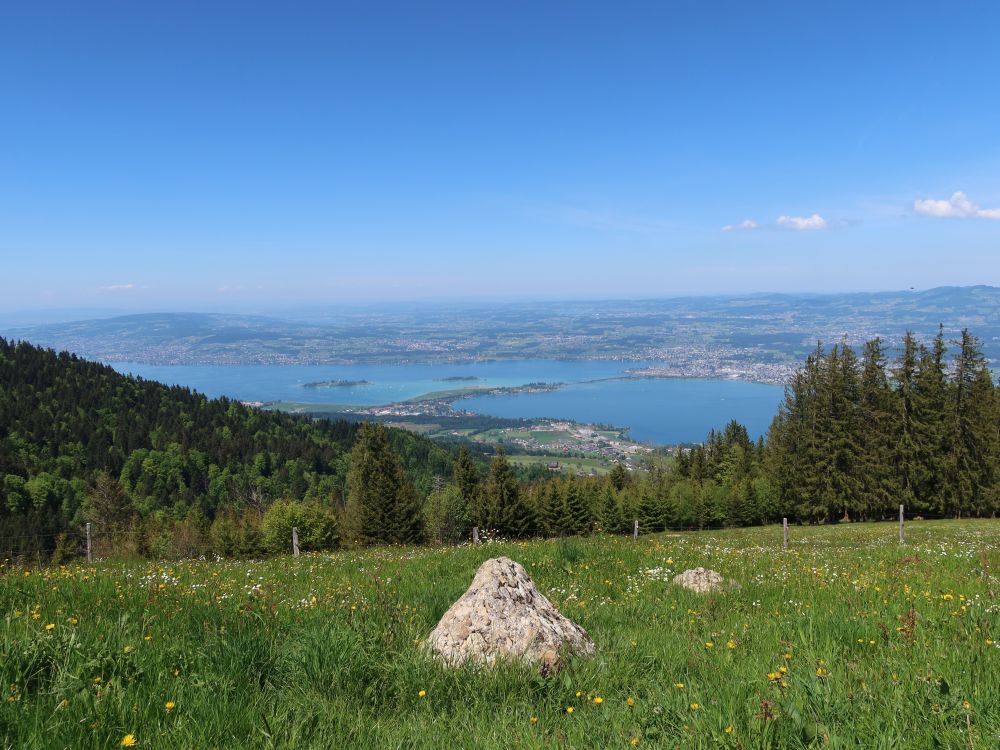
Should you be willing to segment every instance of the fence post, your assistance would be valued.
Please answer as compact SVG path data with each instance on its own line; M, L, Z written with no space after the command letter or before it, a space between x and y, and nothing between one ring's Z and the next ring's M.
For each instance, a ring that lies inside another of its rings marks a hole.
M783 549L787 550L789 534L788 533L788 520L786 516L783 520Z
M904 543L904 505L900 503L899 510L899 543L902 544Z
M475 545L480 543L479 527L475 526L473 529L473 534L472 538Z
M292 540L293 556L297 558L300 554L299 546L298 531L297 527L292 527Z
M637 519L634 521L633 532L633 541L637 541L639 534L639 522Z
M88 563L92 562L91 532L91 523L87 521L86 526L86 555Z

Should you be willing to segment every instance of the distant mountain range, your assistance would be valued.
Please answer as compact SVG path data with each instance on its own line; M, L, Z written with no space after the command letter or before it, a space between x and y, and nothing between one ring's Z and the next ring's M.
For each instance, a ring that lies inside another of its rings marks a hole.
M318 312L305 319L208 313L147 313L0 329L0 334L100 360L151 363L325 363L465 362L488 359L556 358L687 359L720 357L725 360L770 363L795 363L819 341L859 343L878 335L893 345L907 329L928 338L942 323L950 336L967 327L983 340L986 352L993 362L1000 360L1000 288L988 286L934 288L924 291L835 294L765 294L624 301L587 301L487 304L432 304Z

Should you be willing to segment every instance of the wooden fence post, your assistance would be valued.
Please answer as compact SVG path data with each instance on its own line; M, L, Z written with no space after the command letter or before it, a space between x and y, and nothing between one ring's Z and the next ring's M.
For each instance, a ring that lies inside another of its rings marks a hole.
M297 558L300 554L299 546L298 531L297 527L292 527L292 540L293 556Z
M904 505L900 503L899 510L899 543L902 544L904 543Z
M474 544L480 544L479 526L475 526L473 529L473 534L472 539Z
M86 526L86 555L88 563L92 562L91 532L91 523L87 521Z
M788 540L789 536L788 529L788 520L786 516L783 520L783 549L787 550L788 546Z
M639 534L639 522L637 519L634 521L633 532L633 541L637 541Z

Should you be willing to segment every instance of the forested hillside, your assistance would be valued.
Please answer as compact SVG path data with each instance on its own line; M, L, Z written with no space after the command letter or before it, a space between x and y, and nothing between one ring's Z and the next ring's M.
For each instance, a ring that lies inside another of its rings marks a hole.
M93 521L101 533L131 528L133 547L150 552L152 543L169 553L176 524L188 523L195 537L219 517L243 518L249 512L260 515L276 500L284 498L334 508L345 501L349 454L358 430L357 423L320 421L255 409L227 399L211 399L187 389L123 376L107 366L0 338L0 553L52 551L61 532L77 532L85 521ZM452 459L448 449L409 433L389 429L387 438L416 492L426 496L436 475L450 475Z
M866 344L860 358L848 344L818 346L786 387L786 396L766 439L754 441L736 421L710 434L704 443L632 474L618 465L607 477L547 477L524 483L500 449L485 473L479 460L462 447L456 454L417 436L377 425L322 421L258 410L224 399L212 400L188 390L125 377L107 367L27 345L0 342L0 553L79 554L79 529L88 521L96 525L99 553L157 556L250 555L289 550L291 526L299 528L303 549L386 543L467 541L474 525L485 535L516 538L630 531L637 519L643 530L750 525L788 519L806 523L893 518L902 503L910 516L953 517L995 515L1000 509L1000 396L977 339L966 331L951 343L941 333L926 347L907 334L892 363L878 338Z

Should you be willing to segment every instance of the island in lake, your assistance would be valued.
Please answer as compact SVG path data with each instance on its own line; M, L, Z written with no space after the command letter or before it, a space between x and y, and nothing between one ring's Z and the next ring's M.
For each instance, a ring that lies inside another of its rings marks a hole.
M337 380L331 380L311 382L302 384L302 388L335 388L369 385L371 383L366 380L347 380L339 379Z
M475 382L481 379L477 376L448 376L450 377L434 378L435 382Z

